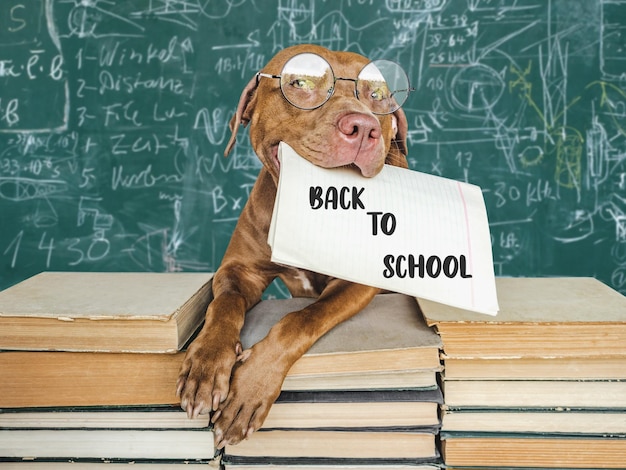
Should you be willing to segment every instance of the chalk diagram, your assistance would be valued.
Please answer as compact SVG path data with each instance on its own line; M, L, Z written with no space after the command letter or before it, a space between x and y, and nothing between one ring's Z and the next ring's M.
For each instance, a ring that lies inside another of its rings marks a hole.
M139 37L143 35L144 29L140 24L124 16L119 12L114 13L111 8L116 6L116 2L109 0L56 0L60 16L67 18L67 32L61 37L97 38L117 36L128 37Z
M450 85L450 98L454 106L462 110L470 112L479 111L484 111L493 108L502 95L506 87L504 80L498 72L487 66L480 64L475 64L461 69L452 79Z
M228 123L241 89L278 49L306 42L397 61L408 71L414 91L403 108L409 123L409 157L411 168L481 185L488 206L497 274L555 274L558 266L580 267L578 274L597 275L624 293L626 287L626 0L571 1L567 0L339 0L333 3L310 0L228 0L220 2L197 0L9 0L1 2L0 42L0 204L18 214L11 231L0 237L0 254L10 267L19 266L27 257L40 259L40 267L109 266L122 259L141 269L201 269L218 265L222 241L227 240L260 167L243 128L230 158L223 159L224 139L230 135ZM571 264L581 248L593 250L597 256ZM20 90L47 90L36 97ZM33 99L44 106L28 106Z

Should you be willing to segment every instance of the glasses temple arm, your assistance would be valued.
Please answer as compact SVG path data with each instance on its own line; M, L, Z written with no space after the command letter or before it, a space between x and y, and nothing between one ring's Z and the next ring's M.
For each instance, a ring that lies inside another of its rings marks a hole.
M269 74L261 72L257 72L256 77L257 75L257 82L260 77L271 78L275 78L280 79L281 77L282 76L278 75Z
M415 91L415 88L411 87L410 88L404 89L395 90L390 94L390 98L393 98L395 94L403 92L411 92Z

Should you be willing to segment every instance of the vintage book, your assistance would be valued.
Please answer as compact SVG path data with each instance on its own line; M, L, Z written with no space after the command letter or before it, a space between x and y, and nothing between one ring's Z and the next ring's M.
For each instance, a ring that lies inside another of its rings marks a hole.
M213 459L215 454L213 435L207 415L190 420L183 411L176 407L98 408L5 410L0 411L0 456L8 458L64 459L69 458L100 459Z
M169 354L130 354L4 351L0 353L0 407L36 407L174 404L180 402L175 394L175 386L185 353ZM383 373L337 374L287 377L283 385L283 390L363 390L420 388L430 390L438 388L434 371L410 371ZM376 359L372 358L372 366L377 367Z
M264 429L299 428L330 428L334 429L345 428L413 428L423 426L439 426L439 406L442 402L441 390L405 390L306 392L282 392L272 407L263 425Z
M391 293L377 295L366 308L353 317L337 326L328 334L319 339L304 356L295 363L289 373L291 377L338 373L347 374L417 370L438 370L440 366L439 355L441 340L432 328L426 326L415 299L409 296ZM313 303L315 299L298 298L279 300L267 300L260 303L248 312L241 335L241 341L244 348L248 348L266 336L270 328L289 312L301 309Z
M618 380L626 380L626 356L598 357L532 358L505 358L501 359L463 358L453 358L443 355L445 366L445 379L450 380L490 380L494 379L507 380L599 380L603 379Z
M272 407L263 428L340 428L353 427L390 428L412 428L420 426L439 426L439 408L442 398L441 390L383 390L385 391L282 392ZM123 406L119 407L6 408L0 410L0 428L54 429L125 428L171 429L182 428L200 428L208 426L208 414L190 421L185 412L177 406Z
M202 415L193 419L188 418L186 413L177 406L167 405L160 406L112 407L72 407L50 408L4 408L0 410L0 429L82 429L201 429L209 427L209 415Z
M0 350L39 350L172 353L181 349L201 324L211 297L211 273L135 273L43 272L0 292Z
M421 299L419 304L429 326L434 326L442 339L444 352L447 357L458 358L552 357L595 356L626 356L626 297L594 278L497 278L496 283L500 307L500 311L496 317L491 317Z
M178 429L172 430L156 429L29 429L0 429L0 455L10 458L49 459L83 458L98 459L209 459L214 458L215 452L212 430L206 429Z
M283 390L301 391L314 390L353 390L406 389L418 388L428 390L437 389L437 378L440 366L424 369L407 370L405 371L396 369L389 372L334 373L329 370L328 374L301 375L293 375L298 364L296 363L287 376L283 384ZM373 357L371 361L372 366L376 367L377 359ZM379 359L384 360L384 356Z
M310 459L294 459L287 463L255 462L251 459L239 459L232 461L228 455L221 459L225 470L439 470L443 467L436 463L408 463L402 464L400 463L392 464L384 462L382 463L374 461L369 462L339 462L320 459L317 462Z
M279 462L283 459L285 464L291 459L332 459L329 461L353 460L357 459L368 460L377 459L378 462L425 461L436 459L439 455L435 442L435 428L417 428L413 430L389 431L364 429L331 431L327 430L259 430L248 439L233 446L227 446L225 450L226 459L235 462L246 462L239 459L258 460L262 458L267 462Z
M332 330L295 363L285 381L283 390L296 390L425 388L432 389L437 388L436 373L440 369L439 354L440 339L434 331L426 326L413 298L396 294L380 294L364 311ZM0 407L128 405L178 403L174 388L185 352L173 354L154 354L4 351L0 355ZM272 322L288 312L310 303L311 299L264 300L248 313L248 321L242 339L248 346L265 335Z
M577 470L598 470L597 466L593 468L589 467L562 467L560 466L540 467L523 467L505 466L497 465L497 470L563 470L573 470L573 468ZM447 470L494 470L494 467L478 466L452 466L446 465L441 468L445 468ZM623 467L620 469L623 470Z
M626 435L626 414L623 410L571 411L562 409L550 410L527 409L523 410L491 410L487 409L475 411L447 411L443 413L441 430L445 432L468 433L475 432L498 433L536 433L567 434Z
M156 354L65 352L0 351L0 408L27 407L42 407L175 404L180 403L175 393L177 379L185 353L181 352L174 354Z
M456 466L462 467L483 466L500 468L508 467L555 468L624 468L624 457L626 453L626 439L625 435L607 436L600 435L521 433L517 434L495 433L459 433L441 432L443 458L447 467Z
M445 399L444 407L449 408L552 408L556 407L571 408L626 408L626 381L556 381L474 380L470 381L461 380L457 381L443 381L442 388Z
M211 469L220 470L219 459L216 458L211 460L204 459L191 461L182 459L173 461L169 460L162 461L147 459L142 460L136 459L100 459L100 461L94 461L90 459L81 460L76 458L66 459L33 460L11 459L4 459L0 458L0 469L33 470L111 470L132 468L134 470L181 470L186 469L207 470ZM421 470L419 469L405 469L408 470Z

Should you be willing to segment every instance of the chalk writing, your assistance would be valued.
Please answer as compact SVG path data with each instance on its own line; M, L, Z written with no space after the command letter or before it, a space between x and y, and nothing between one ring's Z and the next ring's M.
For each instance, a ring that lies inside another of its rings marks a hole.
M482 186L491 224L494 261L499 275L592 275L626 294L626 42L626 0L600 0L596 2L476 0L345 0L334 2L280 0L208 2L189 0L115 2L106 0L4 0L0 2L0 254L0 289L42 269L139 270L216 270L261 165L249 143L246 129L239 129L237 144L227 159L222 156L241 90L280 48L307 42L401 62L416 90L404 106L408 124L409 166L418 170ZM367 195L349 190L322 188L311 193L316 210L361 210L373 237L392 237L405 221L367 204ZM420 276L409 257L429 275L428 260L407 254L390 254L388 273ZM430 274L462 273L461 253L431 261ZM594 254L584 259L577 255L585 250Z

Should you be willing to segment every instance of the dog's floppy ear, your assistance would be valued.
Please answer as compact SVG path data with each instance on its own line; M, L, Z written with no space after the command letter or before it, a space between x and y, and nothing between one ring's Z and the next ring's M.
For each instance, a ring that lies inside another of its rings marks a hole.
M254 93L258 85L258 80L256 74L248 83L241 94L235 115L231 119L229 125L231 132L231 136L224 152L224 156L228 156L236 141L236 137L239 125L247 126L250 120L250 113L251 109L248 109L254 95Z
M385 163L404 168L408 168L408 163L406 159L408 152L406 142L408 134L408 124L406 116L401 107L391 115L395 135L392 141Z

